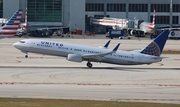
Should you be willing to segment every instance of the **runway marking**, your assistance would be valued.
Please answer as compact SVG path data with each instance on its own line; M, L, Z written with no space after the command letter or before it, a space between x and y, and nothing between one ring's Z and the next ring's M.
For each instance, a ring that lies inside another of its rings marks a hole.
M173 59L176 61L180 61L180 59Z
M46 85L50 84L49 85L53 84L57 84L64 85L62 84L69 85L77 85L92 86L105 86L120 85L132 85L147 86L153 86L151 85L157 86L172 87L180 87L180 84L115 84L111 83L113 84L99 83L58 83L44 82L0 82L0 85L8 85L23 84L48 84Z
M116 101L180 101L180 99L143 99L139 98L141 99L133 98L123 98L119 99L111 99L109 100Z
M167 85L165 84L166 85L161 84L158 86L173 86L180 87L180 85L169 85L171 84Z
M32 59L35 58L33 59L38 58L42 59L44 57L29 57L26 59ZM21 58L24 59L26 57L15 57L19 59Z
M61 57L47 57L35 56L30 56L27 58L26 58L22 56L15 57L18 59L64 59Z
M0 82L0 85L4 84L11 85L16 83L13 82Z
M89 86L87 85L92 86L111 86L111 84L103 84L93 83L95 84L91 83L81 83L76 85L82 85Z

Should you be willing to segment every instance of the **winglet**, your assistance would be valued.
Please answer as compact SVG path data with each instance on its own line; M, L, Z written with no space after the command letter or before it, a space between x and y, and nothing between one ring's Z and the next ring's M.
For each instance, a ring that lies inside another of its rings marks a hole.
M116 52L118 49L120 45L120 43L118 43L118 44L113 50L113 52Z
M104 46L104 48L108 48L109 44L111 40L109 40Z

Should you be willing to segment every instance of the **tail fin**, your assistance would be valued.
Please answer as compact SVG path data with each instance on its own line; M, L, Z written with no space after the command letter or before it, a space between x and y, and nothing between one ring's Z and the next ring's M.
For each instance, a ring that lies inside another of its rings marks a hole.
M154 8L154 13L153 17L152 24L155 24L155 10Z
M19 26L22 14L22 10L17 10L13 15L2 28L2 30L17 30Z
M27 24L27 6L26 9L25 20L26 26Z
M25 22L20 24L22 25L20 26L22 30L24 30L28 27L27 18L27 7L26 7L25 20Z
M140 53L145 54L156 56L160 56L163 50L165 44L168 38L169 32L169 30L164 30L161 34L157 35L159 36L155 38L154 41L151 42L147 47L143 49Z

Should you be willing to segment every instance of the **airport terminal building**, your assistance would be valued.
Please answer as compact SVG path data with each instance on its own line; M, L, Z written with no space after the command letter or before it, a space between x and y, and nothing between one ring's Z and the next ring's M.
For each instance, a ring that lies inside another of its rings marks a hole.
M180 0L0 0L0 17L3 18L10 18L13 13L18 9L23 9L24 11L23 18L25 18L25 12L27 6L27 19L29 24L43 24L49 26L69 26L71 30L76 29L80 29L84 32L90 29L92 25L90 24L89 17L94 17L98 18L103 17L107 17L120 18L132 20L135 18L146 21L151 22L154 12L153 12L155 8L156 12L156 17L155 24L160 25L170 25L170 27L175 26L179 26L180 22ZM99 28L97 27L100 30Z

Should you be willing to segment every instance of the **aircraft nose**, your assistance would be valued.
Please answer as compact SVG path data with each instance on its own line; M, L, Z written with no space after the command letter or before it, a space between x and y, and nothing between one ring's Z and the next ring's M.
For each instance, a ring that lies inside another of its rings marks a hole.
M17 48L18 47L18 43L17 42L12 45Z

